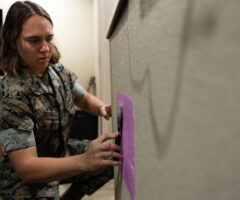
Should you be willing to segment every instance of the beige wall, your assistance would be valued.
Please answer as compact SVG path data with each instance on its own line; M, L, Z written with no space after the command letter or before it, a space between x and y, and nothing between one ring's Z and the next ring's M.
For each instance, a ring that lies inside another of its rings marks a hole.
M67 67L74 71L78 76L78 82L82 84L86 89L90 77L96 74L94 66L94 49L93 38L94 40L93 31L93 0L36 0L36 2L44 7L49 13L53 20L54 24L55 40L58 47L62 55L61 62ZM10 0L0 0L0 8L2 8L4 17L5 18L6 13L11 4L16 1Z
M113 104L116 105L116 95L118 91L127 92L134 102L135 134L136 170L136 200L231 200L240 199L240 144L240 95L239 91L240 79L240 28L239 24L240 14L240 1L236 0L205 0L130 0L111 39L111 60L113 92L112 96ZM131 200L120 172L117 180L117 200ZM116 110L114 110L113 121L116 122ZM116 123L113 130L117 130Z
M109 41L106 37L111 20L114 8L116 4L117 0L94 0L94 10L95 18L94 16L95 24L94 23L95 31L95 64L97 73L97 93L98 97L102 99L106 104L111 104L111 83L110 70L111 72L110 65L110 50ZM112 120L107 121L101 118L100 119L100 133L105 133L112 132Z

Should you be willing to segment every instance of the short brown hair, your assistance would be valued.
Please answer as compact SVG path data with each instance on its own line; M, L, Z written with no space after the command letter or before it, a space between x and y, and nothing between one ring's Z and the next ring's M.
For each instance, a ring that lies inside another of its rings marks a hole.
M1 41L0 62L2 70L10 75L14 76L18 76L19 72L21 71L21 67L20 58L17 50L15 47L16 42L22 30L22 26L29 18L35 14L44 17L49 20L49 21L53 26L53 23L49 15L44 8L37 4L33 2L29 1L16 1L9 9L3 27L2 26ZM58 62L60 58L60 54L56 46L54 46L53 54L51 59L50 59L49 63L54 64Z

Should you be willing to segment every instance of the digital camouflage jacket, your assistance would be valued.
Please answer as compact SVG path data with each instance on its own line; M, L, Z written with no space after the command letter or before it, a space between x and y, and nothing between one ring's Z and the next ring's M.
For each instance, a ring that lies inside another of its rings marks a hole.
M59 199L58 194L58 182L54 182L47 184L27 184L22 181L15 171L8 158L7 153L11 151L27 147L33 146L37 147L38 156L51 157L62 157L66 153L68 137L74 116L74 102L78 101L79 94L75 96L72 91L75 82L77 77L74 73L70 71L60 64L56 64L48 67L43 77L32 76L25 68L18 78L6 75L0 82L0 140L3 150L3 154L0 159L0 200L27 199L36 199L46 197L56 197L52 199Z

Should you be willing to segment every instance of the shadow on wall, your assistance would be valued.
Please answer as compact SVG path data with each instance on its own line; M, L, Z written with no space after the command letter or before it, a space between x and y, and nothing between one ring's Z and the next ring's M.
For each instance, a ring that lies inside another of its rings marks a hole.
M140 4L141 18L142 19L146 16L147 12L148 14L149 12L157 2L157 0L140 0Z
M175 126L176 121L176 117L180 100L180 95L182 87L182 81L184 72L184 68L185 64L189 41L190 23L191 25L192 13L193 9L195 0L188 0L186 5L185 12L182 29L181 41L180 45L178 61L177 65L177 69L174 92L168 123L167 127L161 135L161 137L158 136L160 135L155 135L156 137L156 141L157 141L162 145L158 145L160 156L160 160L164 156L170 142L171 138L173 134L173 130ZM157 122L154 116L151 116L152 118L155 131L159 131L157 127ZM154 110L150 103L151 112L154 113Z
M153 105L153 98L152 100L153 93L151 85L152 85L151 72L151 67L146 65L146 70L141 78L137 80L134 77L132 68L132 64L131 52L129 48L129 54L130 72L131 82L134 88L138 91L140 91L146 83L148 86L148 93L149 91L148 99L149 103L150 119L154 134L157 150L159 154L159 159L163 158L167 149L172 136L177 114L179 101L180 101L180 95L182 87L182 81L184 70L186 56L188 48L189 38L190 24L192 17L192 12L194 5L194 0L188 0L186 5L185 12L182 29L181 43L180 45L179 56L177 65L177 69L174 92L173 99L171 105L170 115L167 126L166 130L160 131L160 128L158 127L158 123ZM156 0L141 0L141 16L145 16L151 9L156 2ZM128 44L128 48L131 46ZM128 37L128 42L130 39Z

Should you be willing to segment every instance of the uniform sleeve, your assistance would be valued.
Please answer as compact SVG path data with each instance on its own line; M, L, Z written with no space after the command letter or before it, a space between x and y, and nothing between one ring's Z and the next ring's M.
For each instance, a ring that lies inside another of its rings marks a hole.
M85 92L84 88L78 83L77 84L76 78L77 80L77 75L73 72L70 70L66 68L65 68L68 74L69 79L70 83L70 87L72 91L73 102L76 103L82 98Z
M72 90L77 79L78 78L76 74L67 68L64 67L64 69L65 69L68 76L69 82L70 80L70 87Z
M74 103L77 103L83 96L85 92L84 88L79 84L76 82L75 83L72 91L73 99Z
M22 101L12 98L8 98L6 99L0 99L0 142L2 146L4 153L15 150L36 145L33 131L34 123L31 117L31 111L26 103L27 102Z
M53 67L60 73L64 80L66 80L68 84L67 88L71 87L70 88L72 95L73 102L76 103L81 99L84 94L85 90L84 89L81 85L77 83L77 75L69 69L65 67L61 64L58 64Z

